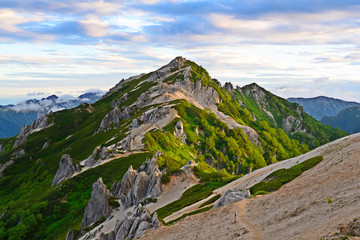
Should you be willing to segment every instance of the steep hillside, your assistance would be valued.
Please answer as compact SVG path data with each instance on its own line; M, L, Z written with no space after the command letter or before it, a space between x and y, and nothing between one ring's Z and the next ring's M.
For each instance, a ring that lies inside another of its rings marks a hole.
M55 95L52 95L46 98L40 100L36 99L31 99L19 104L14 105L0 106L0 138L12 137L18 134L23 125L30 124L35 120L47 113L51 111L58 111L64 109L68 109L73 108L77 106L82 103L92 103L100 99L102 95L100 92L90 92L81 95L76 98L68 99L60 98Z
M47 114L29 125L25 125L15 138L0 139L0 239L76 239L83 235L83 240L101 237L108 240L132 238L142 235L146 229L159 227L159 222L175 212L212 195L213 191L245 174L268 165L310 151L308 146L313 147L345 134L330 127L325 127L301 112L301 125L306 131L301 134L295 131L288 134L273 122L261 118L261 114L255 119L250 111L239 101L240 93L234 93L211 78L205 69L179 56L157 71L122 80L98 101L92 104L82 104L75 108ZM291 105L291 109L284 105L280 116L291 119L297 119L290 114L297 105ZM181 184L182 188L172 187L172 183ZM298 126L295 120L289 124ZM265 97L262 103L269 104Z
M336 139L340 136L344 136L346 134L336 129L323 125L310 116L297 104L291 103L267 91L255 83L234 89L231 83L226 83L224 87L231 93L233 98L237 100L242 108L248 110L256 121L267 121L270 127L278 128L282 128L290 137L308 145L311 148L317 147L325 143Z
M323 156L323 160L317 165L285 185L275 192L234 203L220 208L213 209L207 212L188 217L170 226L164 226L156 230L147 232L140 240L155 239L225 239L309 239L358 239L360 235L358 230L359 224L360 194L358 190L360 186L358 179L360 172L360 164L358 160L360 153L360 135L356 134L335 141L318 148L308 153L290 160L296 162L316 156ZM253 185L259 177L263 179L272 172L272 165L261 169L246 176L247 178L235 187L240 188Z
M304 108L305 111L310 115L316 119L319 120L326 116L330 117L335 116L340 112L345 109L354 106L358 106L360 103L354 102L345 101L338 99L321 96L313 98L289 98L287 99L288 101L293 103L297 103Z
M360 132L360 106L356 106L354 107L350 107L346 109L345 109L333 117L323 117L320 121L325 125L329 125L333 127L336 127L349 133L350 134L352 134Z

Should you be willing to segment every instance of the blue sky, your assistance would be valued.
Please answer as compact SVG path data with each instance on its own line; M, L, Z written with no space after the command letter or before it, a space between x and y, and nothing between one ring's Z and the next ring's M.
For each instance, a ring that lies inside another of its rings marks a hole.
M156 0L142 1L89 1L67 0L58 1L30 0L0 1L0 104L14 103L35 96L39 98L55 93L59 95L64 94L79 95L85 90L94 88L107 90L123 78L144 72L149 72L166 64L177 56L183 56L205 67L213 77L224 83L228 81L240 86L255 82L276 94L285 97L296 96L311 97L323 95L350 100L360 101L360 44L360 1L300 0L287 1L277 0L198 1L160 1Z

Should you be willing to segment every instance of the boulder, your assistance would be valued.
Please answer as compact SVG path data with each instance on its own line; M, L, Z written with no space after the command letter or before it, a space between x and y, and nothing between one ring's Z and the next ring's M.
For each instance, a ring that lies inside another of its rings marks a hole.
M134 119L133 120L131 124L132 128L136 128L139 127L139 124L137 119L136 118Z
M84 216L82 220L82 228L87 227L104 217L106 218L110 216L111 212L111 208L108 201L110 196L110 194L106 186L103 182L101 178L99 178L93 185L93 189L91 193L91 198L86 207L85 210Z
M186 133L185 135L183 124L181 120L180 120L176 123L175 128L175 136L179 138L180 138L180 139L183 144L186 144Z
M103 160L108 159L110 154L108 149L104 146L103 146L100 153L99 154L100 159Z
M73 176L75 172L79 172L79 167L73 163L72 159L71 159L70 155L66 154L62 155L59 165L59 168L53 180L52 185L53 186L54 186L60 183Z
M236 189L228 189L223 195L215 204L213 208L216 208L224 206L232 203L238 201L243 200L250 197L250 193L248 189L245 189L241 191L239 191Z

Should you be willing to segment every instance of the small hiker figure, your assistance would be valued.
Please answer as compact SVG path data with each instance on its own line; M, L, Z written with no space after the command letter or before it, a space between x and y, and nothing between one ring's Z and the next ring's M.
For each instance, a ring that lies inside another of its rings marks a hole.
M234 213L234 222L232 223L236 223L236 213Z

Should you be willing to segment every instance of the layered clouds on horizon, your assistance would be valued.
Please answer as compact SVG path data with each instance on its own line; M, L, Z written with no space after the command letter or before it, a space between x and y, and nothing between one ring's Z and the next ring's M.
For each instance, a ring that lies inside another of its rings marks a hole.
M213 77L223 82L230 81L240 86L254 82L283 97L295 96L310 97L321 95L359 101L360 75L360 48L358 41L360 34L360 1L327 1L323 0L307 1L303 0L285 1L272 0L240 1L137 1L79 1L75 0L53 1L14 0L0 3L0 104L4 104L11 99L27 99L26 95L32 93L60 91L65 94L73 94L85 88L96 88L107 90L123 78L144 72L149 72L167 63L176 56L181 55L204 66Z

